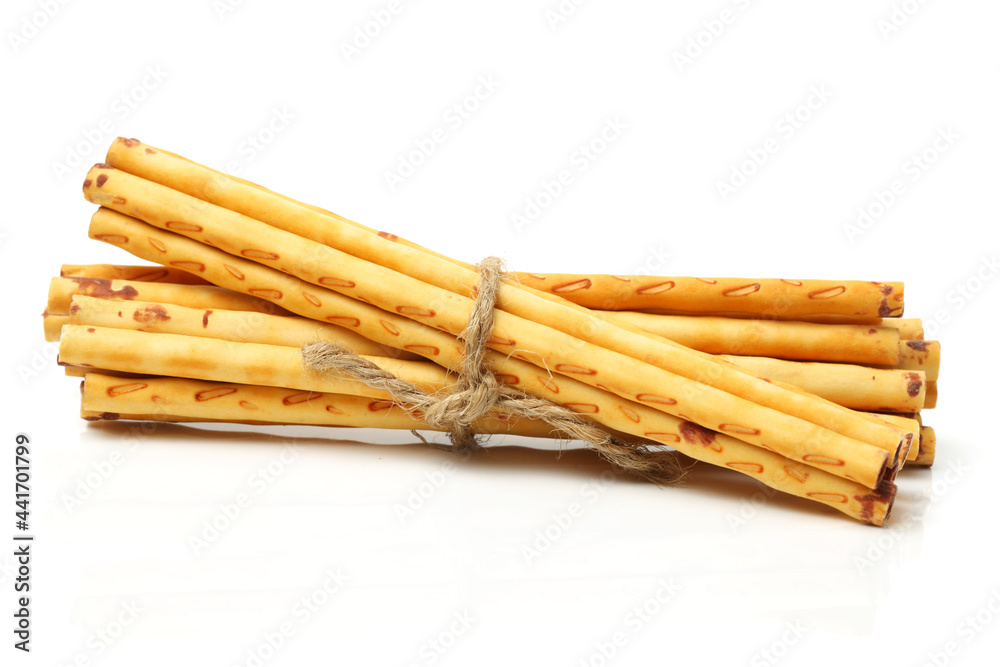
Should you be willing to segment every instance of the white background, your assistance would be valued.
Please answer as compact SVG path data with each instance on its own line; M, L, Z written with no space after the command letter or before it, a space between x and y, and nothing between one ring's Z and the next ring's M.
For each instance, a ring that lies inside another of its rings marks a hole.
M996 2L656 2L592 0L555 25L547 14L558 2L408 2L350 59L343 50L388 2L242 2L224 11L213 1L51 3L9 0L2 15L3 214L0 225L5 305L0 540L14 534L13 439L19 431L32 436L33 652L13 651L13 546L0 548L2 664L408 665L879 664L986 665L1000 650L1000 574L996 569L996 429L981 420L996 411L996 281L988 263L997 253L999 6ZM697 468L684 488L662 489L622 479L609 482L606 467L587 451L563 455L505 447L467 462L418 446L408 433L295 430L90 427L78 419L77 380L63 377L40 327L48 280L62 263L130 262L122 252L86 238L91 207L79 193L84 174L117 134L139 138L466 260L499 253L523 270L906 281L907 315L942 321L931 328L946 348L939 409L925 417L939 435L934 469L905 471L891 525L879 531L799 500L771 496L738 475ZM446 140L393 190L385 177L438 127ZM511 221L564 168L573 182L526 226ZM240 493L252 501L206 549L190 546ZM846 227L896 181L902 192L853 239ZM448 110L475 93L481 77L497 84L459 124ZM621 129L599 156L581 161L579 152L611 122ZM395 508L431 488L423 507L402 521ZM724 199L719 189L737 169L752 173ZM584 509L564 530L551 527L573 502ZM329 596L320 587L338 571L347 580ZM767 145L774 149L760 167L742 163ZM262 485L259 469L280 470ZM323 601L306 614L302 598Z

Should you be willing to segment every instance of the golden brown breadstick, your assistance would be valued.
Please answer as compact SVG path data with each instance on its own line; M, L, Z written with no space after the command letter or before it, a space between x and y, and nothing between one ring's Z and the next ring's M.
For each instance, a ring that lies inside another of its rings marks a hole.
M884 318L879 325L898 329L900 335L900 339L904 341L909 340L923 340L924 336L922 321L916 318Z
M908 430L914 431L918 434L920 433L921 427L919 420L912 416L901 414L895 414L879 413L878 417ZM909 449L905 458L905 462L912 462L917 459L919 452L919 435L918 437Z
M926 395L924 405L924 409L931 409L936 407L938 395L937 381L928 381L926 389Z
M741 312L792 319L801 315L832 314L851 317L896 317L903 313L903 285L899 283L874 283L859 281L846 281L667 278L635 276L588 276L561 274L517 273L516 277L523 285L556 295L587 307L606 310L636 310L660 308L691 313L714 313ZM137 140L118 138L109 149L106 163L178 191L273 224L270 217L278 206L303 209L361 232L374 233L372 229L321 208L304 204L242 179L232 177L166 151L148 146ZM431 258L469 269L470 265L459 262L388 233L378 232L379 236Z
M68 323L162 333L171 333L241 342L249 342L294 347L321 340L336 342L363 355L373 355L414 360L422 358L417 355L375 343L351 329L321 323L307 318L270 315L258 312L217 309L190 308L172 303L156 303L144 301L115 302L84 296L73 296Z
M77 294L120 301L139 300L162 303L172 303L179 302L193 308L218 308L253 311L274 314L288 314L285 310L264 299L211 285L177 285L164 283L82 278L58 278L51 279L46 312L52 315L68 315L71 297Z
M762 380L737 367L654 336L612 325L581 309L559 304L507 285L500 292L492 348L509 352L514 346L529 350L554 372L575 374L586 382L605 386L626 398L666 391L674 402L661 408L758 444L763 443L796 459L804 449L826 461L842 461L861 445L868 444L878 449L890 438L898 448L902 437L896 430L868 420L833 404L825 403ZM174 230L193 239L210 238L219 249L292 274L311 282L451 331L461 331L471 311L472 300L464 295L478 275L442 260L436 267L414 266L434 259L419 253L404 263L406 248L387 242L377 263L213 205L101 164L90 171L84 190L89 200L126 212L138 207L142 218L156 226ZM281 220L298 231L338 242L358 255L370 254L381 238L347 226L334 230L308 228L301 219ZM813 432L810 436L792 435L804 428ZM324 275L335 266L337 276ZM321 222L337 223L321 215ZM296 214L310 213L300 207ZM283 294L272 296L279 303ZM824 436L816 428L829 430Z
M194 284L207 285L206 281L188 272L178 268L168 266L152 265L142 266L101 264L79 265L63 264L60 273L60 277L96 278L114 280L123 280L143 282L160 282L178 284Z
M83 405L91 417L105 412L120 416L157 406L156 413L184 418L232 420L237 417L265 422L387 427L388 419L399 420L398 428L428 428L406 415L404 410L390 407L384 402L365 398L333 397L329 394L291 391L287 389L155 378L122 386L122 379L89 374L84 382ZM711 433L691 423L677 421L678 443L695 454L695 458L743 472L773 487L828 505L857 519L881 526L889 514L896 487L888 481L875 492L858 484L792 461L724 435ZM488 419L476 427L482 432L509 432L531 435L552 432L547 425L531 425L520 419L509 426L505 421ZM377 421L368 421L374 414Z
M383 311L358 301L302 281L291 276L221 252L188 239L163 231L122 215L102 209L92 219L91 235L111 242L145 259L149 259L155 254L186 261L197 261L205 266L204 275L214 283L242 291L254 286L282 294L280 302L292 311L342 322L346 321L368 338L390 345L406 341L410 350L452 368L459 368L461 350L454 338L434 329ZM510 380L530 393L552 399L553 390L545 387L558 387L568 376L558 379L527 369L512 371L503 370L517 360L501 354L490 360L500 372L509 376ZM815 444L815 436L798 438L798 445L805 447L798 454L818 463L835 460L808 448ZM618 430L630 431L607 421L620 414L634 414L634 409L603 411L595 420ZM663 386L647 393L635 392L648 404L678 400L663 395ZM679 408L687 415L705 403L696 395L689 408ZM141 240L154 237L161 252ZM829 466L842 472L844 457ZM885 455L884 450L880 454L866 453L867 457ZM741 437L748 438L754 434L740 433ZM580 404L594 404L593 399ZM677 403L669 403L666 407L675 407ZM899 448L897 443L887 450ZM533 384L537 378L541 384Z
M936 445L936 433L932 427L924 426L920 430L919 451L917 458L912 462L912 465L925 466L930 466L934 464Z
M789 321L757 320L732 318L659 315L639 312L623 311L608 314L611 321L628 323L697 350L714 354L769 357L798 360L846 362L850 363L895 365L899 359L899 332L893 328L846 324L828 325Z
M876 369L850 364L797 362L765 357L750 357L723 355L725 359L749 369L762 376L799 386L807 391L844 406L864 411L906 413L915 412L925 407L926 384L923 371L907 371L891 369Z
M895 367L902 370L916 370L925 371L927 381L937 381L939 373L941 349L939 341L912 340L912 341L900 341L900 361Z

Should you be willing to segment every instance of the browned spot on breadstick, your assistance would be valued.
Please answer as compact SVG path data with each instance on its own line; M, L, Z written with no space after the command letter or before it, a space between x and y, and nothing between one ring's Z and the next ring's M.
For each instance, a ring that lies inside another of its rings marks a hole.
M737 297L749 295L759 290L761 286L760 283L752 283L739 287L730 289L723 292L723 296L728 297Z
M107 182L108 178L107 174L99 174L96 180L96 187L100 188Z
M526 274L531 278L543 281L547 279L547 276L539 274L531 273Z
M246 278L243 273L234 267L227 264L223 264L223 267L235 278L242 281Z
M662 282L644 286L637 289L635 293L643 295L653 295L668 291L675 287L675 281L665 281Z
M560 390L558 385L550 378L546 377L536 376L536 380L543 385L542 386L546 389L554 393L558 394Z
M189 261L172 261L169 265L191 272L204 272L206 267L201 263Z
M808 473L786 465L787 466L783 466L784 471L791 477L797 481L801 483L805 482L809 475Z
M119 138L120 142L129 148L137 146L141 143L138 139L130 138Z
M513 346L517 343L515 340L507 338L499 338L496 334L492 334L488 341L489 344L505 346Z
M109 412L103 412L98 415L90 415L83 418L88 421L109 420L117 420L121 417L119 413Z
M92 183L91 179L85 179L83 186L84 188L88 188L90 187Z
M166 221L165 226L169 229L183 231L202 232L204 227L191 223L179 221Z
M574 411L582 413L595 414L599 412L599 408L596 404L582 403L564 403L563 406Z
M874 513L874 506L876 502L881 504L890 502L892 495L891 484L884 484L880 487L871 493L863 495L855 495L853 498L861 504L861 518L864 520L870 520Z
M207 328L209 320L210 315L215 311L209 309L204 312L202 320L203 328Z
M761 430L736 424L729 424L725 423L719 425L719 430L724 432L741 434L746 435L759 435Z
M148 387L148 383L135 382L137 383L131 383L112 386L107 389L107 394L110 396L115 396L140 390Z
M674 399L646 393L636 395L636 399L642 402L657 403L667 405L674 405L678 402Z
M630 276L618 275L612 275L611 277L621 281L624 282L631 282L631 278Z
M440 351L436 346L413 344L404 346L405 349L424 356L435 356L439 355Z
M907 392L909 396L914 397L918 395L922 387L923 382L918 372L910 372L906 373L907 383Z
M311 392L302 392L289 395L282 399L282 403L285 405L293 405L303 403L308 401L311 395Z
M117 169L113 166L107 163L98 163L94 165L94 168L106 170L115 170Z
M519 377L515 375L510 374L496 373L496 377L504 384L514 385L519 384Z
M717 284L717 282L715 279L697 278L696 279L698 280L705 283L710 284Z
M639 423L640 419L640 415L634 411L624 406L619 405L619 410L629 419L635 423Z
M843 460L816 454L808 454L803 455L802 460L810 463L831 466L842 466L846 463Z
M432 317L436 315L436 312L432 309L426 309L410 306L397 306L396 311L401 314L425 317Z
M369 411L373 412L390 409L394 405L392 401L382 400L377 400L369 403L368 407Z
M283 293L278 290L258 288L248 289L249 293L256 296L267 299L280 299L283 297Z
M320 284L341 287L352 288L356 286L356 282L333 277L320 277L318 280Z
M321 307L322 303L316 296L310 293L303 291L302 293L303 297L312 305L316 307Z
M837 297L847 292L846 287L841 285L829 288L808 293L808 298L813 299L827 299Z
M384 320L379 320L379 322L384 329L392 335L398 336L402 333L396 326L391 323Z
M131 285L127 285L118 290L112 289L112 281L108 279L90 278L75 278L68 278L79 285L83 294L101 298L119 298L125 300L133 300L138 294L136 288Z
M92 328L88 328L87 331L89 333L93 333L97 330L95 328L91 327Z
M782 283L783 282L794 286L801 286L804 284L800 281L796 280L784 279L780 279Z
M112 195L111 200L112 198L112 202L119 205L123 205L127 203L127 200L123 197L121 197L117 195Z
M273 260L279 259L279 255L275 253L270 252L257 249L245 249L240 252L243 256L254 259Z
M381 237L391 241L398 241L398 236L394 234L383 231L379 231L377 235Z
M839 493L819 492L808 492L806 496L825 502L845 503L848 501L847 496Z
M324 409L332 414L343 414L343 411L337 408L333 405L327 404Z
M161 304L156 304L136 310L133 314L133 319L138 322L146 323L156 321L167 321L171 319L165 308Z
M558 285L552 288L551 291L555 293L559 293L572 292L584 289L589 289L592 285L592 281L587 278L582 279L571 282Z
M93 238L100 240L113 244L126 244L129 240L128 236L113 234L98 234Z
M692 444L699 444L710 448L717 452L722 452L722 447L716 442L715 433L710 430L692 422L686 421L679 424L679 435L686 441Z
M681 441L681 437L677 434L662 432L645 432L644 436L648 438L663 442L672 442L676 443Z
M248 401L242 400L239 403L240 406L246 409L258 409L258 406Z
M162 397L158 395L154 395L149 398L153 402L162 405L168 404L168 401Z
M555 368L558 372L586 375L597 375L597 370L571 364L557 364Z
M347 327L358 327L361 321L357 318L342 316L327 316L325 320L337 325Z
M157 152L153 149L148 147L144 149L147 154L154 154Z
M758 463L748 462L727 462L726 465L731 468L742 471L742 472L759 474L763 472L763 465Z
M907 346L914 350L922 352L927 352L927 341L906 341Z
M238 389L234 387L219 387L210 389L195 393L195 400L201 402L237 393Z

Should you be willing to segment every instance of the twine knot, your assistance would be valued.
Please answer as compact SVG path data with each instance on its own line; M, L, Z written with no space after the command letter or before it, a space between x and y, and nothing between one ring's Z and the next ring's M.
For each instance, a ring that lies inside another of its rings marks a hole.
M455 385L445 392L431 393L380 368L347 348L331 342L314 342L303 346L301 353L305 368L321 373L336 373L359 380L371 387L388 393L395 404L420 418L432 429L448 431L454 450L462 452L481 448L471 425L492 411L515 417L542 420L562 437L584 441L612 464L658 484L675 484L684 474L674 452L655 449L644 443L626 443L616 438L576 412L547 400L527 394L499 381L485 361L494 322L494 309L505 272L503 260L489 256L478 265L480 276L472 311L466 328L458 337L464 344L464 357Z

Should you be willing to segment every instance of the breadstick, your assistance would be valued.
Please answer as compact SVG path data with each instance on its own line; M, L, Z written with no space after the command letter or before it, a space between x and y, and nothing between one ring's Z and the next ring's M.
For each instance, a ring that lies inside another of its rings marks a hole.
M120 391L121 380L89 373L84 383L83 406L96 417L105 412L120 416L155 407L174 417L216 420L221 416L260 420L267 422L362 426L385 426L387 418L405 421L406 412L376 401L373 410L371 399L344 397L330 398L330 394L293 392L286 389L164 379L143 380L144 387L128 387L130 391ZM896 487L888 481L875 492L858 484L789 460L722 434L714 434L688 422L677 420L677 446L690 450L697 459L739 471L775 488L780 488L800 497L823 503L859 520L881 526L889 515ZM491 432L491 422L501 432L526 433L520 429L534 428L538 434L552 430L547 425L529 426L522 420L487 420L475 427L482 432ZM396 428L428 428L410 419ZM211 400L196 400L198 395L214 396ZM348 400L360 408L350 411ZM327 404L340 412L328 411Z
M937 400L938 396L937 381L927 382L926 393L924 404L924 409L931 409L936 407Z
M298 348L252 343L236 342L174 334L150 333L121 329L80 325L66 325L60 337L59 360L62 364L87 365L112 371L283 387L305 391L326 391L388 399L392 397L384 393L379 394L360 381L346 378L322 377L304 370ZM430 392L436 391L447 385L449 375L442 367L424 362L403 361L380 357L366 357L393 373L401 376Z
M375 343L351 329L325 324L307 318L278 316L255 312L218 309L190 308L173 303L156 303L143 301L115 302L79 295L73 297L69 317L67 323L162 333L171 333L241 342L249 342L292 347L299 347L307 343L321 340L337 342L361 354L414 360L422 358L411 353Z
M516 273L515 277L523 285L554 294L585 307L606 310L635 310L663 308L691 313L723 313L731 311L758 314L776 314L787 320L799 315L833 314L852 317L898 317L903 311L903 285L899 283L874 283L859 281L846 281L668 278L633 276L589 276L558 274ZM321 208L304 204L242 179L232 177L166 151L148 146L137 140L118 138L109 149L106 160L110 165L184 193L272 224L270 217L279 206L287 210L298 208L360 232L375 233L372 229ZM388 233L378 232L380 236L425 256L468 269L472 267Z
M102 264L80 265L62 264L60 273L60 277L75 277L146 282L160 282L178 284L194 284L207 285L207 281L179 268L156 265L137 266Z
M932 427L925 426L921 428L919 442L919 451L918 455L912 464L920 466L930 466L934 464L936 445L936 433Z
M891 369L874 369L862 366L846 364L797 362L764 357L723 355L725 359L749 369L760 375L798 386L809 392L849 408L868 411L908 413L918 411L924 407L926 389L923 371L906 371Z
M708 353L768 357L799 360L849 362L863 364L895 365L899 360L899 332L893 328L850 324L828 325L788 321L756 320L714 317L672 316L626 311L611 313L613 323L625 322L683 345Z
M895 367L902 370L921 370L925 372L927 381L938 381L941 349L939 341L913 340L911 341L902 341L899 346L900 354L900 361Z
M455 339L434 329L300 280L292 276L222 252L168 232L158 230L131 218L102 209L93 217L90 236L108 241L145 259L152 259L157 255L198 262L205 266L204 275L214 283L239 290L255 287L281 294L280 303L293 312L339 322L348 322L366 337L384 344L399 345L405 341L409 349L451 368L459 368L462 350ZM639 398L658 408L672 408L692 418L708 401L697 394L689 406L669 402L679 399L663 397L663 385L653 389L638 389ZM548 375L534 370L509 371L496 369L508 375L527 392L552 399L552 391L544 389L547 381L557 388L568 376L542 381L541 385L531 386L532 379ZM797 456L809 456L808 460L827 461L826 456L810 448L816 444L827 445L838 437L834 434L818 443L814 433L798 439L794 446L801 447ZM763 440L759 434L740 433L741 438ZM874 448L879 454L868 453L863 456L877 459L887 451ZM516 361L501 353L501 367ZM841 457L829 466L842 473ZM608 414L602 413L596 420L618 429L604 420ZM496 327L497 338L503 340L504 328ZM865 477L866 482L875 480L870 471ZM145 242L147 238L155 239L157 247ZM524 359L530 362L538 357L525 355ZM885 449L890 451L899 447L897 443ZM499 350L510 349L501 345ZM627 408L628 414L635 412Z
M68 324L68 315L58 315L50 314L47 309L43 313L43 323L45 340L48 342L54 342L58 341L61 328L63 325Z
M802 438L790 435L793 421L806 421L856 442L844 446L867 443L878 447L891 438L899 447L903 435L832 404L826 404L762 380L737 367L654 336L618 327L590 315L585 309L573 309L510 286L503 287L498 302L505 310L497 310L493 349L511 350L503 341L529 349L556 372L578 374L588 382L603 385L625 397L671 389L672 411L682 411L696 422L731 432L754 443L764 443L795 458L803 447ZM209 238L222 250L292 274L316 285L321 285L451 331L461 331L471 311L472 299L463 296L478 276L443 260L430 274L426 265L433 257L417 254L404 263L399 251L411 250L386 241L378 264L188 196L101 164L89 172L84 192L91 201L124 211L139 208L142 219L164 229L173 229L193 239ZM353 253L364 253L367 243L385 240L345 225L341 230L304 229L314 235L346 241L352 228L361 243L346 243ZM835 455L840 446L821 442L806 440L830 452L820 455L839 461L850 454ZM408 270L436 283L432 284L393 269ZM767 411L749 422L743 417L762 408ZM337 276L323 275L335 265ZM321 222L337 222L320 215ZM778 428L776 422L785 421L789 425ZM733 426L732 417L743 419Z
M175 285L163 283L83 278L58 278L51 279L46 313L57 315L68 315L71 297L77 294L120 301L139 300L161 303L171 303L178 301L192 308L219 308L252 311L276 314L288 314L285 310L266 300L250 295L238 293L212 285Z
M921 427L919 420L912 416L908 416L901 414L883 414L876 415L880 418L904 428L910 430L920 433ZM919 435L914 444L909 450L905 458L905 462L912 462L917 459L919 452Z
M885 318L880 322L880 326L892 327L899 330L900 339L904 341L909 340L923 340L924 336L922 321L916 318Z

